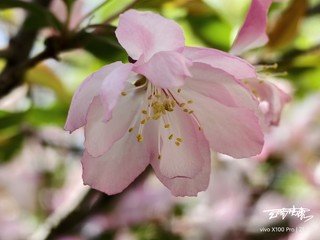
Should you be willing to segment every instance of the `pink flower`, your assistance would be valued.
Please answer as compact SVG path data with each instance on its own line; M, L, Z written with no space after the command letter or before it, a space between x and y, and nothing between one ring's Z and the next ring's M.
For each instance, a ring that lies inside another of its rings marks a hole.
M259 47L263 45L268 41L268 37L266 33L267 27L267 16L269 7L273 1L280 1L278 0L252 0L247 16L243 25L240 30L231 50L231 53L235 54L239 54L253 48ZM244 82L257 98L260 102L260 106L265 116L265 124L268 126L279 124L281 113L284 105L290 101L292 98L283 91L275 84L268 80L268 77L258 73L258 78L243 79Z
M285 104L289 102L291 98L275 84L270 81L267 76L261 74L243 77L244 76L239 76L238 70L233 68L225 68L224 70L230 74L240 79L257 98L259 100L261 109L264 115L264 122L266 127L279 124L281 113ZM247 16L236 38L230 51L233 54L240 54L246 51L263 45L268 41L268 37L266 33L267 27L267 18L268 10L272 2L277 0L252 0ZM207 62L212 66L217 67L215 63L216 59L212 60L207 59Z
M237 158L249 157L260 153L264 142L260 116L259 102L239 79L249 79L257 76L254 67L245 61L227 53L211 49L185 47L183 32L176 23L155 14L130 10L121 15L116 34L119 42L128 53L131 59L130 63L115 62L100 69L87 78L75 93L71 104L65 129L71 132L80 127L85 126L85 151L82 161L84 182L94 188L109 194L116 194L125 189L150 163L161 182L176 196L195 195L207 188L210 175L210 149Z

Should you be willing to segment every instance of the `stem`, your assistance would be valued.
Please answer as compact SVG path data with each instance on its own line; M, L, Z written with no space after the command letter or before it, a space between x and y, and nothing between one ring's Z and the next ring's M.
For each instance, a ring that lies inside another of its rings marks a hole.
M28 14L25 20L17 33L10 41L9 46L5 53L7 61L5 66L3 70L0 75L0 98L8 93L15 87L19 85L22 81L24 74L26 70L21 64L26 61L27 61L35 41L38 34L38 30L27 30L27 24L30 20L31 16L32 15ZM43 7L48 7L52 0L34 0L33 2Z

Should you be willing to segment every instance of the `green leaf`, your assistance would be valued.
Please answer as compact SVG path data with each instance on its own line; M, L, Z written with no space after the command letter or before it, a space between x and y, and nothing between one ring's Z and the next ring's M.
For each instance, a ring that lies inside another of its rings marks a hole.
M16 135L6 139L0 139L0 150L1 148L0 155L0 162L2 163L7 162L21 149L23 142L24 137L23 134L20 133Z
M81 40L80 40L85 49L98 58L102 59L102 60L110 62L115 61L122 60L126 59L127 56L125 52L119 44L115 36L114 31L106 29L102 30L97 33L89 33L83 32L81 35Z
M43 64L40 64L28 71L25 77L25 82L27 82L33 84L37 84L52 89L56 94L59 99L64 102L69 104L71 97L67 91L66 90L60 78L47 66Z
M230 44L230 37L232 29L230 25L225 21L215 15L211 14L205 16L199 15L201 16L189 16L187 19L189 22L195 35L210 47L217 48L221 50L228 51Z
M24 117L24 113L14 113L2 111L0 111L0 150L1 148L0 155L0 162L5 162L9 161L20 148L21 148L23 140L23 135L21 132L21 126L23 122Z
M0 9L17 8L22 8L28 11L31 15L28 23L27 24L28 27L33 29L37 29L42 27L49 26L53 27L60 31L62 31L64 27L61 22L57 19L55 15L48 10L36 4L23 1L15 0L1 0L0 3Z
M25 114L24 112L20 113L9 113L4 111L0 111L0 130L11 127L15 125L20 125L23 120L24 114Z
M35 127L38 127L48 125L52 125L63 126L65 122L67 114L68 114L68 107L64 105L58 105L58 104L48 108L31 108L27 113L25 119L26 122L31 125Z
M116 0L110 0L106 2L106 4L101 7L97 12L98 15L101 14L102 21L112 18L115 16L117 16L134 3L135 3L135 0L120 0L122 1Z

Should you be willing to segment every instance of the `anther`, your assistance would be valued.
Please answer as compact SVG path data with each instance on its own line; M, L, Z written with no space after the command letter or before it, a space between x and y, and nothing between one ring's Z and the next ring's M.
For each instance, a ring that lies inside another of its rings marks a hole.
M181 89L178 89L177 92L180 93L181 91Z
M158 155L158 160L161 160L161 155Z
M133 128L131 128L127 131L130 133L133 131Z
M138 142L142 142L143 140L143 136L140 134L138 134L137 137Z
M146 123L146 119L142 119L144 120L140 120L142 121L139 123L144 124Z
M185 112L189 112L189 110L187 109L182 110Z
M180 142L177 141L175 142L176 146L180 146Z
M147 110L142 110L143 115L144 114L147 114L148 113Z
M166 124L165 123L164 128L170 128L170 124Z
M187 104L183 103L180 103L179 106L181 107L183 107Z
M193 100L188 100L187 103L189 104L193 103Z
M172 140L173 136L173 134L172 134L167 138L170 140Z
M122 97L123 96L126 96L128 94L125 92L121 92Z
M176 141L181 143L183 141L182 138L176 138Z

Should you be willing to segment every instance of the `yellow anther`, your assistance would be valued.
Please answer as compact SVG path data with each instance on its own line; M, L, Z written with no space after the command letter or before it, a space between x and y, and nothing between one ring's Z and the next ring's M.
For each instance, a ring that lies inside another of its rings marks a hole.
M142 142L143 140L143 136L140 134L138 134L137 137L138 142Z
M259 80L259 84L263 84L265 82L263 80Z
M128 94L125 92L121 92L122 97L123 96L126 96Z
M129 131L130 134L133 130L133 128L131 128L127 131Z
M187 109L182 110L185 112L189 112L189 110Z
M146 119L142 119L144 120L141 120L140 124L142 124L142 125L146 123Z
M170 124L165 124L164 127L166 128L170 128Z
M187 104L183 103L180 103L179 106L181 107L183 107Z
M177 92L180 93L181 91L181 89L178 89Z
M161 155L158 155L158 160L161 160Z
M148 113L147 110L142 110L143 115L144 114L147 114Z
M176 146L180 146L180 142L177 141L175 142Z
M181 143L183 140L182 138L176 138L176 141Z
M252 93L256 96L257 96L257 91L254 89L252 89Z
M191 110L187 113L191 114L194 113L194 112L195 111Z
M186 103L191 104L193 103L193 100L187 100L189 101Z
M173 134L172 134L167 138L170 140L172 140L173 136Z

